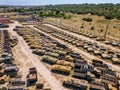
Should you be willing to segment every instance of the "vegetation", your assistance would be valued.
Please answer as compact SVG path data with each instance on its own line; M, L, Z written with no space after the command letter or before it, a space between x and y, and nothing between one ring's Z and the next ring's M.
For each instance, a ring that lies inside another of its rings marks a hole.
M92 22L92 18L83 18L82 20L89 22Z
M94 26L93 27L92 25L91 30L94 30Z
M118 18L116 19L120 20L120 4L113 4L109 3L111 4L74 4L60 5L52 5L44 6L44 9L49 10L59 10L65 12L70 12L74 14L89 14L94 15L103 16L107 19L111 19Z
M103 29L101 29L100 32L103 32Z
M85 27L83 26L81 26L81 29Z
M16 8L6 11L3 12L17 12L25 14L23 13L28 12L32 12L39 15L39 16L44 17L54 17L61 18L61 17L65 19L70 19L71 17L71 15L66 15L63 11L57 10L49 10L43 9L40 7L41 8L36 7L32 7L28 9L26 9L23 7L24 8L20 7L22 8Z
M62 17L66 19L67 17L68 19L72 17L70 16L65 15L65 12L69 12L75 14L89 14L93 15L104 16L105 18L110 20L111 19L118 18L116 19L120 20L120 4L114 4L110 3L108 4L74 4L58 5L54 5L38 6L34 6L27 9L25 9L25 7L18 8L14 8L11 10L6 11L9 12L35 12L40 15L43 16L47 16ZM3 7L2 5L1 7Z
M57 17L58 18L63 17L65 19L70 19L72 17L70 15L66 15L64 12L57 10L56 11L52 10L46 10L48 11L44 10L42 10L39 12L39 16L44 17Z
M6 6L0 6L0 8L9 8Z
M22 8L16 8L6 11L7 12L17 12L21 13L30 12L36 12L36 9L32 8L26 9L23 7L24 8L20 7Z

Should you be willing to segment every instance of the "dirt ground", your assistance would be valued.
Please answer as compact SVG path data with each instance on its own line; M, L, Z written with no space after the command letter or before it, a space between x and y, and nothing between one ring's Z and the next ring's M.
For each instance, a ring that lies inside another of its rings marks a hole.
M120 39L120 21L115 19L111 20L107 20L103 18L105 17L93 15L88 14L84 15L70 14L72 17L71 19L54 18L45 18L44 21L51 22L52 22L59 25L64 26L65 26L76 29L78 30L78 29L84 32L87 32L95 34L101 37L102 35L103 37L106 29L107 24L108 25L108 29L107 36L112 37L114 38L112 39L118 38L119 41ZM93 20L92 22L88 22L81 20L84 18L88 18L88 17L93 19ZM91 30L91 27L94 27L94 30ZM83 26L83 28L80 27ZM104 31L101 31L102 30Z

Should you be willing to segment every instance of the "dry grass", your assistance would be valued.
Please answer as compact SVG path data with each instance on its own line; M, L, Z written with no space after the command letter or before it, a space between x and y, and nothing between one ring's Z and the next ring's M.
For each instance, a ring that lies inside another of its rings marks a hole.
M9 13L11 12L7 13L0 13L0 15L9 15L7 16L11 15L14 15L16 13L13 12Z
M20 15L16 15L16 16L11 15L10 18L10 19L14 19L19 18L19 19L26 18L30 18L30 16L28 15L23 15L25 16Z
M83 32L87 32L96 34L101 36L102 35L103 37L106 29L107 24L108 26L108 31L107 35L111 37L120 38L120 21L115 19L111 20L109 20L103 19L105 18L101 16L97 16L93 15L95 16L89 14L83 15L72 14L71 13L72 17L71 19L67 19L53 18L46 18L45 21L50 22L54 22L52 23L59 24L60 26L60 22L61 20L61 26L67 26L71 28L78 29L82 30ZM93 20L92 22L88 22L81 20L84 18L88 18L88 17L93 19ZM91 30L91 26L92 28L94 25L94 30ZM85 27L81 29L81 26ZM103 30L103 32L100 31Z

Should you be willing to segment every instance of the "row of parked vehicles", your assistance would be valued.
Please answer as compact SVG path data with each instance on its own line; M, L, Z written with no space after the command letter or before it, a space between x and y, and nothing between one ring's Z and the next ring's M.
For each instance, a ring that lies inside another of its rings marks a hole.
M101 41L105 44L110 45L115 47L120 48L120 41L118 40L113 39L115 38L109 38L108 36L108 41L107 39L106 41L104 36L99 36L93 33L86 32L78 29L79 30L77 30L73 28L69 28L69 26L64 26L66 25L58 26L60 25L52 22L45 22L47 23L55 26L63 29L64 30L75 33L79 35L81 35L92 39L97 41Z
M102 58L102 59L111 61L112 63L119 64L120 62L120 52L118 51L114 51L109 48L107 48L94 42L88 41L81 38L79 38L76 36L74 36L68 33L59 31L60 30L57 30L48 26L45 26L45 24L42 28L38 26L34 26L39 29L40 29L45 32L64 41L69 43L83 50L88 52L89 53Z
M66 75L68 77L63 80L63 86L64 86L71 89L86 90L88 89L93 90L111 90L109 89L115 90L119 90L119 77L117 76L117 72L113 71L109 68L107 64L103 63L102 61L96 60L91 60L91 63L89 63L79 54L71 50L68 46L61 43L49 37L44 34L33 29L24 27L21 27L16 30L15 30L19 35L23 37L26 42L27 42L31 50L32 48L33 53L42 57L42 61L50 65L51 71L58 74ZM50 29L45 32L49 32L49 30L53 33ZM69 38L69 40L73 39L68 37L65 38Z
M16 83L15 79L14 81L10 79L12 79L15 78L18 74L19 69L16 65L15 63L14 65L14 60L12 52L11 41L10 36L7 30L1 30L0 33L0 51L1 49L0 54L0 89L3 90L7 90L5 89L12 90L18 90L18 88L22 90L23 90L24 84L19 87L20 85L19 86L14 83Z

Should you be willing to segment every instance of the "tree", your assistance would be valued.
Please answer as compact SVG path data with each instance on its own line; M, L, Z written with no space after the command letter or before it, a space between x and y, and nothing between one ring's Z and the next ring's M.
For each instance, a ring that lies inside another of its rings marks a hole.
M55 13L57 15L61 12L58 10L56 10Z

